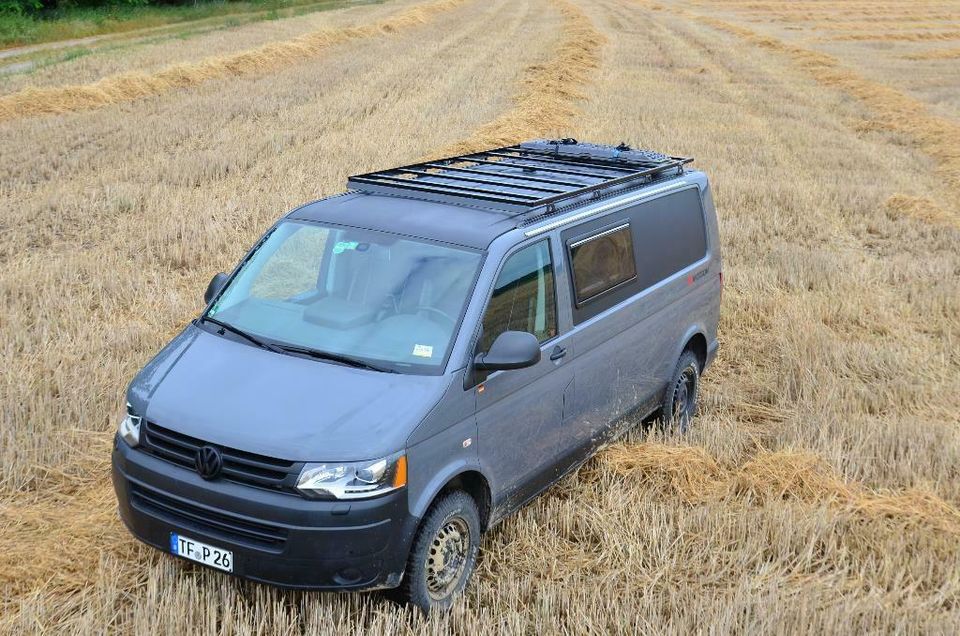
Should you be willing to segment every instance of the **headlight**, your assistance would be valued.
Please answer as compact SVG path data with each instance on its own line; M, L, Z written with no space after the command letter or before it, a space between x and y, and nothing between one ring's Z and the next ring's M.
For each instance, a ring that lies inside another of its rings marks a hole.
M141 417L136 415L131 405L128 402L126 406L127 411L126 415L119 425L119 433L122 439L131 447L135 447L139 445L140 437L140 431Z
M401 454L374 461L342 463L308 463L303 467L296 488L307 496L319 498L356 499L377 496L397 489L407 484L406 456Z

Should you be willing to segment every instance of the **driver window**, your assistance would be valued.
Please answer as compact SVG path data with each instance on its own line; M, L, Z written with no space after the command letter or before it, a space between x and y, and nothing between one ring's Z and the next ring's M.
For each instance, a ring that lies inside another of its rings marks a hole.
M507 330L525 331L534 334L541 343L553 337L557 334L553 271L548 240L543 240L511 255L505 263L498 277L483 320L483 332L479 351L488 351L495 338Z

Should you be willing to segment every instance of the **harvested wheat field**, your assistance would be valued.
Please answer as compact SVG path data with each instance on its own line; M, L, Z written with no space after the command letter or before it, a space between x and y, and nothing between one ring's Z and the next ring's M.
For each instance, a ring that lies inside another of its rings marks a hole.
M100 51L0 83L0 404L0 633L421 633L960 632L960 62L960 0L529 0L396 0L126 49ZM461 150L556 134L693 156L713 180L725 258L720 356L707 373L695 429L684 438L634 431L485 536L474 582L451 614L424 619L376 594L293 593L231 579L141 546L121 527L109 478L109 451L129 378L201 309L201 294L213 272L230 269L279 214L304 201L341 191L347 175Z

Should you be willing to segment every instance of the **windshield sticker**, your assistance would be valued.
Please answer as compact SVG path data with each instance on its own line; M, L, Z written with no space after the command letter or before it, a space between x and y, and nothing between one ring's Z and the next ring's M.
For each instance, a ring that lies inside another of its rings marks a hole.
M419 344L415 344L413 351L413 355L420 357L431 358L433 353L433 347L431 346Z
M358 242L344 241L340 241L335 244L333 252L335 254L340 254L348 250L352 250L356 249L359 244Z

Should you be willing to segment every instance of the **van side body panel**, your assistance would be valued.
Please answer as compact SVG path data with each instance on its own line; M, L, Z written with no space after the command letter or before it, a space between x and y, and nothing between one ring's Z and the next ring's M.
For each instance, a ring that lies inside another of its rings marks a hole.
M615 225L625 209L617 210L539 235L538 239L549 238L554 265L559 335L541 346L544 366L557 343L565 347L566 374L551 373L560 383L539 386L550 376L537 368L495 373L483 380L483 392L477 396L477 383L470 370L484 311L501 265L518 247L536 242L525 237L521 228L502 235L491 243L449 363L465 367L452 373L446 396L411 435L407 446L411 465L431 466L429 476L415 477L411 470L410 510L420 518L446 483L464 471L474 470L483 474L492 492L492 524L520 507L624 429L626 414L637 413L645 415L659 407L664 389L685 344L696 334L702 334L708 343L708 362L716 351L719 314L720 261L718 224L706 176L695 172L683 176L700 194L706 232L706 252L703 258L575 325L575 301L566 241L593 229ZM460 448L471 430L475 431L470 452ZM448 423L468 410L476 415L453 424Z
M575 463L621 431L613 424L634 411L644 415L657 408L683 346L694 333L702 333L708 342L715 341L715 316L719 306L718 290L714 287L711 276L714 261L712 249L716 226L699 197L706 182L687 178L693 183L685 189L687 204L694 195L704 217L705 252L701 258L639 291L625 290L606 304L611 305L591 316L590 301L579 306L571 305L572 321L582 318L572 329L572 339L577 355L575 365L576 389L568 424L565 451ZM565 245L608 227L629 223L641 232L640 216L649 211L648 204L658 202L660 207L669 206L676 193L670 192L636 205L628 205L558 230L560 241ZM644 254L638 254L638 279L644 276ZM569 288L574 282L569 275L565 280ZM641 236L637 249L644 248Z
M525 369L492 372L487 377L479 373L465 382L466 390L476 395L476 416L479 459L483 474L488 475L495 518L518 506L557 479L560 474L557 459L561 454L565 440L562 427L565 399L572 400L573 388L572 350L559 360L551 360L551 354L557 347L566 348L570 346L568 336L561 331L556 336L541 343L541 359L537 364ZM489 272L483 274L472 302L481 304L470 352L474 351L480 335L483 315L502 267L515 254L542 241L547 237L526 240L514 233L494 242L487 260ZM550 240L550 255L555 264L558 256ZM558 285L556 268L554 270L554 287ZM558 330L563 329L558 315Z

